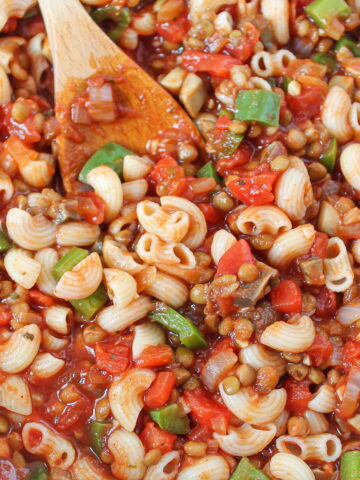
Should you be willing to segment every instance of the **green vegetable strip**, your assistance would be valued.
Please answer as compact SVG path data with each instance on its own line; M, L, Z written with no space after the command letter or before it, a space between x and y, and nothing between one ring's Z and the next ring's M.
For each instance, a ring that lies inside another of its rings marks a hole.
M308 16L313 19L316 24L320 27L326 29L329 25L330 21L335 17L340 16L347 16L351 14L351 10L347 4L344 0L316 0L304 8Z
M341 459L340 472L341 476L341 480L360 480L360 451L349 451L342 454Z
M87 182L87 175L90 171L96 167L103 165L107 165L108 166L118 173L119 176L122 176L123 160L126 155L132 154L134 153L117 144L112 142L109 142L102 147L95 153L90 157L83 167L79 175L79 180L85 183Z
M157 308L148 316L154 321L157 321L171 331L179 335L181 343L188 347L188 348L195 349L207 346L207 342L198 329L191 321L183 316L173 309L163 304L158 304Z
M4 233L0 231L0 252L3 252L9 249L12 245L12 244L5 234Z
M197 173L197 177L201 178L202 177L207 177L214 178L217 184L221 183L221 178L217 173L214 166L211 162L207 162L204 166L199 169Z
M31 467L30 470L30 480L48 480L49 478L49 474L47 468L43 466L39 466L32 469Z
M360 57L360 48L357 44L356 40L349 36L345 35L341 39L337 41L333 49L336 53L337 52L343 47L347 47L356 57Z
M243 121L253 121L266 126L278 127L279 123L279 117L281 101L281 96L278 94L271 91L261 90L241 90L238 94L236 102L235 119Z
M179 406L175 404L172 404L167 406L159 408L160 409L150 411L150 415L153 420L164 430L171 433L179 435L184 435L189 432L190 428L189 418L187 417Z
M108 7L99 8L95 9L91 14L92 19L98 24L106 20L114 20L112 21L117 22L121 19L121 15L122 9L118 6L106 6Z
M330 142L330 144L326 151L320 156L320 162L326 167L329 172L332 172L335 166L337 156L338 152L338 146L336 138L333 138Z
M310 57L312 61L314 61L321 64L326 66L329 72L332 73L337 67L337 63L335 58L331 54L325 53L317 53Z
M104 436L107 430L111 424L106 422L93 421L90 425L90 438L91 446L95 453L99 456L101 452L105 445L105 441Z
M96 291L89 296L83 299L70 301L73 307L87 320L91 319L107 300L107 296L105 288L102 283ZM52 270L52 272L56 280L60 280L60 279L64 273L72 269L89 255L88 251L77 247L73 247L56 263Z
M86 258L89 254L87 250L76 247L73 247L56 263L52 270L53 275L58 282L64 273L68 271L73 269L76 265Z
M232 475L229 480L270 480L268 476L254 465L247 457L243 457Z
M222 155L227 156L232 155L237 150L241 143L244 137L244 134L238 134L228 131L230 132L227 132L225 140L223 144L223 148Z

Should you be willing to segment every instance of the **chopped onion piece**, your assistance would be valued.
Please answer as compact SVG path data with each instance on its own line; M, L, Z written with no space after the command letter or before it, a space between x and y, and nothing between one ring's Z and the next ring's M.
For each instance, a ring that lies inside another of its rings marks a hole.
M341 306L337 313L337 320L343 325L348 326L354 323L359 320L360 320L360 300L356 298L356 300L348 304Z
M87 89L88 95L88 100L86 105L88 113L92 119L98 122L103 122L110 123L115 120L115 108L112 85L109 83L105 83L101 86L95 85L89 85Z
M338 416L342 419L346 419L351 418L354 414L358 406L358 402L360 397L360 366L356 365L353 365L350 370L349 376L346 385L341 403L338 409Z
M91 124L91 119L89 114L86 108L84 103L76 102L78 103L73 104L71 108L71 118L72 122L76 124L87 125Z
M203 368L201 375L202 379L204 383L210 391L214 391L219 383L229 372L233 368L237 361L237 357L234 352L230 349L222 352L212 355Z

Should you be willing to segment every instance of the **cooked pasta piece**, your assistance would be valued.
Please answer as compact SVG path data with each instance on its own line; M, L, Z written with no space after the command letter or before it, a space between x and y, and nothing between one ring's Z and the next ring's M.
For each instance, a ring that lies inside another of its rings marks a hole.
M271 475L281 480L315 480L314 474L308 465L302 460L296 456L288 453L277 453L271 457L269 468Z
M287 432L287 423L290 416L290 414L287 410L283 410L283 412L272 422L276 427L276 437L283 435Z
M126 182L145 178L150 172L154 165L154 162L145 156L141 157L136 155L125 155L123 163L123 177Z
M352 252L354 259L356 263L360 264L360 240L355 240L352 245Z
M285 268L297 257L306 254L312 246L315 236L315 231L313 225L309 224L305 224L288 231L280 235L275 241L273 245L268 252L268 259L271 264L277 268Z
M279 437L276 442L276 447L279 452L294 453L302 459L307 460L329 462L334 462L340 457L342 450L341 440L335 435L328 433L323 433L316 435L309 435L304 437L300 437L287 435Z
M179 468L180 459L180 455L178 451L171 451L164 454L160 459L158 463L149 467L143 480L174 480L178 472Z
M273 31L278 44L282 45L286 44L289 40L289 21L290 13L289 0L278 0L274 2L271 0L261 0L261 11L263 16L269 21Z
M45 310L45 321L47 326L52 330L57 333L61 334L65 334L69 333L69 328L68 321L72 313L71 309L60 305L55 305L50 307Z
M270 350L260 344L250 344L250 345L240 350L239 357L242 363L249 365L257 370L265 366L271 366L276 369L277 373L281 376L285 373L286 367L286 361L281 356L278 352Z
M121 309L126 306L132 301L138 297L137 290L137 285L135 279L128 273L119 269L111 268L104 268L104 274L107 291L110 298L113 302L115 306Z
M124 429L130 432L134 431L138 417L144 405L142 396L144 391L148 389L155 378L155 373L149 369L134 368L129 370L119 379L113 380L109 392L109 400L111 410L115 418Z
M49 67L49 63L46 57L43 52L43 45L46 37L44 33L40 32L32 37L29 41L27 45L27 52L29 56L31 65L31 72L36 84L38 88L41 87L41 83L42 77L44 73Z
M32 8L37 3L36 0L2 0L0 15L0 30L2 30L9 18L14 17L22 17L26 11Z
M136 245L136 251L138 255L144 262L156 265L160 263L163 264L180 264L189 267L195 267L196 263L195 257L191 250L188 247L181 243L165 242L160 239L155 235L150 233L145 233L140 238Z
M341 154L340 159L340 163L341 171L348 183L356 190L360 190L360 143L353 143L344 148Z
M166 339L165 334L162 329L157 323L147 322L140 325L134 326L134 337L132 345L132 356L134 360L140 357L141 353L149 346L154 346L166 343Z
M100 258L98 254L94 252L87 257L75 266L72 270L65 272L58 282L55 288L54 293L55 296L66 300L82 299L87 297L93 293L99 286L101 282L103 274L103 270Z
M87 183L93 188L95 192L105 203L105 217L104 221L108 223L115 219L118 215L121 209L123 202L123 191L120 179L117 173L112 169L105 165L103 165L90 170L87 176Z
M351 107L349 115L349 121L350 125L353 130L354 134L354 140L358 142L360 141L360 103L356 102L354 102Z
M323 413L330 413L334 411L336 406L336 398L334 388L330 385L321 385L318 390L311 399L308 404L308 408L316 412Z
M276 432L276 426L272 423L260 425L261 427L252 426L245 422L241 427L229 427L227 435L221 435L214 432L214 437L218 442L221 449L229 454L237 456L250 456L260 452L274 439Z
M278 235L291 229L292 225L290 220L286 214L281 209L271 205L264 205L262 206L251 206L244 209L239 216L237 220L237 226L241 233L248 235L257 235L265 233L269 233L273 235Z
M8 211L6 218L6 225L9 235L16 244L25 249L35 251L48 247L55 243L55 224L49 220L45 216L40 215L33 217L27 212L18 208L13 208Z
M234 245L237 241L234 235L223 229L219 229L214 235L211 245L211 255L215 263L217 265L220 259L226 251Z
M49 353L39 353L35 358L30 368L31 374L37 377L42 379L46 379L54 376L62 370L65 364L65 361L61 359L56 357Z
M98 225L91 224L84 222L69 222L62 225L59 225L56 230L56 244L63 246L76 246L80 247L85 246L89 246L96 242L100 234L100 230Z
M0 345L0 368L3 372L10 373L17 373L26 369L33 361L39 350L41 339L41 333L39 327L35 324L29 324L13 332L7 341Z
M134 254L119 246L115 242L108 239L104 241L103 246L102 253L104 258L105 264L109 267L118 268L124 271L133 275L141 271L145 267L138 263L134 258Z
M263 51L259 51L252 56L251 62L251 66L252 70L257 76L265 78L271 77L274 73L275 69L275 63L273 57L269 52Z
M127 328L137 321L145 317L153 308L153 304L149 296L141 295L126 307L120 308L116 306L105 307L99 314L97 318L97 322L102 329L108 332L112 333L123 330Z
M74 447L70 441L45 425L45 424L38 422L29 422L23 427L22 434L23 443L25 448L29 453L43 457L49 465L51 467L61 468L65 470L71 467L75 460L76 454Z
M261 395L252 390L251 388L243 387L236 393L232 395L226 393L223 386L223 381L219 385L221 396L225 404L230 411L241 420L252 425L263 425L273 421L281 414L285 407L287 396L285 389L282 388L273 390L268 394Z
M95 458L93 455L79 455L74 463L71 468L72 475L74 480L113 480L113 477L106 472L105 470Z
M41 345L44 350L48 352L57 352L64 349L69 343L69 339L67 338L59 338L53 335L48 329L44 329L42 332L42 338Z
M336 316L338 322L345 326L351 325L360 320L360 302L357 298L351 302L341 306L338 310Z
M161 272L157 272L155 282L149 287L144 291L149 295L175 308L182 306L186 301L189 294L187 286L183 282L178 279L174 277Z
M310 427L310 433L314 435L324 433L328 431L329 425L328 420L327 422L326 416L321 413L313 411L314 410L307 409L304 414L304 416L308 422L308 423Z
M338 237L334 237L329 240L326 253L326 256L324 260L324 265L325 283L328 289L337 292L343 292L352 285L354 278L354 274L349 259L346 247L342 239Z
M32 412L32 401L30 391L28 385L22 377L13 375L8 375L0 384L0 406L11 412L21 415L30 415Z
M306 351L314 341L315 335L315 328L312 319L307 316L302 316L291 320L291 323L282 321L277 321L266 327L261 336L261 343L276 350L284 352L297 353Z
M0 66L0 105L4 105L10 102L11 100L12 93L12 89L8 76L3 67ZM1 20L1 15L0 17L0 22Z
M180 471L178 475L177 480L197 480L203 478L207 480L228 480L230 473L229 466L223 456L217 455L209 455L195 461L191 466L186 467Z
M148 190L148 183L146 179L136 179L138 180L128 181L122 184L124 200L128 202L138 202L143 199L146 195Z
M11 73L10 64L14 58L16 53L18 53L19 47L23 46L26 42L25 38L18 36L9 36L0 38L0 64L7 74Z
M144 461L145 452L142 443L139 438L135 433L126 431L127 430L116 430L109 436L108 443L108 447L114 458L114 460L111 465L111 470L114 476L119 480L142 480L144 476L146 469Z
M339 86L334 86L330 88L322 108L321 118L323 123L326 127L331 135L335 136L339 142L344 143L350 140L353 134L353 130L349 122L349 115L351 107L351 99L347 92Z
M1 204L6 204L12 197L14 193L14 185L9 175L5 172L1 170L0 171L0 186L1 200Z
M6 254L4 260L4 265L8 275L14 281L24 288L29 289L34 286L39 276L41 268L41 263L30 256L30 253L20 248L12 248Z

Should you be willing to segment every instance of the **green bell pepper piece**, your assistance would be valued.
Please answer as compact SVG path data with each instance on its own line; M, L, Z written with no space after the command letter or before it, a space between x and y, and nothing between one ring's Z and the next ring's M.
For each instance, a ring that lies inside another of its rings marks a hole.
M183 435L187 434L190 430L190 425L189 418L187 417L179 406L175 404L173 404L154 410L150 411L150 415L153 420L164 430L171 433L179 435Z
M111 20L115 22L118 22L121 18L122 12L122 8L118 6L108 6L106 7L98 8L93 11L90 15L94 21L98 24L99 24L106 20Z
M0 253L4 252L9 249L12 245L12 244L8 238L4 233L0 231Z
M206 177L214 178L217 184L221 184L221 178L217 173L213 164L209 161L202 167L197 171L197 178Z
M207 342L198 329L192 322L170 307L162 303L158 303L156 307L149 316L151 320L159 322L170 331L176 333L179 337L182 344L191 349L195 349L207 346Z
M225 140L223 143L222 155L225 156L229 156L231 155L237 150L241 143L245 135L243 134L238 134L228 131L225 136Z
M338 146L336 138L333 138L330 142L329 146L325 152L320 156L320 162L326 167L329 172L332 172L335 166L335 164L338 152Z
M234 472L230 478L230 480L270 480L268 476L254 465L247 457L243 457L237 466Z
M72 247L54 266L52 270L53 275L57 281L62 277L64 273L68 271L73 269L76 265L86 258L89 254L87 250L76 247Z
M30 480L48 480L49 478L49 474L48 469L44 466L37 466L33 468L31 466L30 469Z
M106 431L111 425L110 423L97 421L93 421L90 425L90 439L91 447L98 457L105 446L105 441L104 436Z
M87 174L94 168L102 165L106 165L113 169L120 176L122 175L123 161L124 157L134 153L117 144L112 142L109 142L103 146L95 153L90 157L83 167L78 177L81 182L87 183Z
M341 480L360 480L360 451L349 451L341 454L341 459L340 472Z
M327 67L329 73L332 73L337 67L337 62L335 58L331 54L325 53L317 53L310 57L312 61L314 61Z
M350 15L352 11L344 0L315 0L307 6L304 9L308 16L313 19L316 24L320 27L324 29L328 28L329 23L334 17L339 16L341 17Z
M283 77L283 81L282 85L283 89L287 94L289 84L294 80L290 77L286 76Z
M341 38L341 39L337 41L333 48L334 52L338 52L342 47L347 47L356 57L360 57L360 48L357 44L356 40L351 37L347 35L346 35Z
M235 119L243 121L253 121L266 126L278 127L279 123L279 118L281 99L280 95L271 91L255 89L253 90L240 90L237 96L236 102Z

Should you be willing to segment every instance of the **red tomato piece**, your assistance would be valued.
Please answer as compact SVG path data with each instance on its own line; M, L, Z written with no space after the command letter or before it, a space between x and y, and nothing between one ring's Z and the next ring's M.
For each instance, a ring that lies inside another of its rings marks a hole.
M244 177L234 180L227 185L233 196L247 205L262 205L267 203L271 203L274 199L273 186L279 175L278 172L269 172L267 173L263 173L249 177Z
M11 19L10 17L2 29L2 33L9 33L15 30L16 30L18 23L18 19L13 17Z
M45 307L49 307L53 305L54 303L54 299L38 290L30 290L28 293L29 296L32 303L33 302L36 306Z
M328 241L328 236L324 233L320 232L316 232L314 241L310 250L310 254L314 255L320 258L325 258L326 254L327 247Z
M157 185L155 186L161 185L166 187L168 195L181 195L187 187L187 179L185 176L183 168L177 163L175 159L169 156L166 156L159 161L152 170L149 175L149 180L151 180Z
M166 23L157 24L156 29L157 33L161 36L167 41L172 43L176 43L181 42L183 38L186 34L189 28L189 22L186 16L182 16L177 19L173 21L165 22Z
M187 439L193 441L206 441L212 438L213 431L208 425L204 425L198 424L191 430L187 436Z
M317 300L317 304L316 315L322 317L334 314L336 310L336 294L325 286L322 286L319 293L316 298Z
M218 130L228 130L229 126L230 126L231 120L229 116L225 114L218 117L215 124L215 129Z
M307 407L312 395L309 389L310 381L307 379L301 381L297 381L289 376L284 383L284 387L287 392L287 400L286 409L295 414L296 415L302 415L306 411Z
M154 422L148 422L145 427L139 435L142 442L146 451L154 449L159 449L164 454L172 450L175 441L177 437L176 435L165 431L156 426Z
M227 44L224 50L228 51L230 53L237 58L242 62L246 62L252 56L254 49L255 44L260 40L260 32L252 23L248 22L241 26L241 30L245 35L240 39L240 43L237 45L230 43Z
M7 307L3 306L0 306L0 327L3 326L5 326L9 324L13 317L11 310Z
M162 407L169 399L174 387L176 382L176 378L175 374L169 371L164 371L158 373L156 378L146 393L144 397L144 401L145 405L151 409L156 409Z
M210 204L206 203L200 203L202 204L198 204L198 206L203 213L207 222L207 223L214 224L219 223L221 220L221 216L217 210Z
M173 361L173 355L172 348L167 345L159 345L155 346L150 346L144 349L140 356L136 361L136 364L145 368L159 367L164 366L170 365Z
M333 345L328 338L323 335L317 334L312 345L308 348L307 352L311 358L313 365L318 366L325 364L331 355L333 351Z
M237 275L239 269L242 264L246 263L250 263L254 264L255 260L251 251L251 249L247 241L241 238L235 245L226 251L224 255L220 258L215 276L216 277L227 274L232 274Z
M21 123L17 122L12 118L11 111L14 104L10 102L4 109L4 124L7 129L9 134L15 135L19 138L25 142L30 144L39 142L41 138L41 134L36 127L34 121L34 117L38 110L37 106L35 102L29 99L23 99L24 104L26 102L30 110L30 113L28 117L25 121Z
M219 158L216 163L216 169L219 174L224 177L231 174L240 175L243 173L241 166L249 162L253 155L254 150L248 143L242 142L238 149L231 155L224 157Z
M112 374L117 375L123 373L128 367L130 363L130 357L131 351L129 346L121 344L116 345L112 343L99 343L95 346L96 364L97 368Z
M347 370L349 370L356 362L360 360L360 342L352 340L348 340L345 344L343 348L343 362L342 366Z
M78 194L79 206L79 212L80 216L84 218L88 223L95 224L100 224L104 221L105 209L105 204L103 200L97 195L93 192L86 192Z
M218 433L226 432L227 426L231 417L231 413L225 406L210 398L204 390L198 387L193 390L186 389L184 392L184 400L191 410L191 413L194 418L199 424L209 426Z
M271 294L271 302L273 307L278 311L282 313L300 313L302 310L302 298L301 291L299 287L294 281L290 280L286 280L281 282L276 288L272 289Z
M236 305L234 303L234 298L230 296L231 297L219 297L215 300L219 308L221 316L225 317L233 313L238 309Z
M193 50L188 50L183 53L181 57L182 59L182 66L186 69L193 72L205 72L215 77L228 78L230 75L230 70L236 65L241 65L242 63L239 59L223 54L209 53Z
M68 404L58 417L55 417L54 421L57 430L64 431L71 429L73 430L76 425L83 421L88 419L91 415L92 409L92 403L90 399L78 391L79 397L74 403Z
M324 95L320 88L314 87L305 87L302 93L299 95L294 96L287 94L286 99L288 107L292 113L295 121L301 121L311 119L315 117L319 116L322 105L324 101Z

